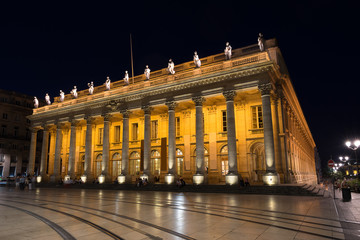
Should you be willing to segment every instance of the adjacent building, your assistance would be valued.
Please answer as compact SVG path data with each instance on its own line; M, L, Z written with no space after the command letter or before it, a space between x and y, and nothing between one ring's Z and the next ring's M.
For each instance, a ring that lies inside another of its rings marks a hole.
M4 179L8 177L14 177L19 174L26 173L27 169L30 145L31 131L31 127L30 120L25 117L32 114L33 104L33 97L23 94L11 91L1 90L0 88L0 177ZM40 150L40 146L37 147L38 156L34 167L34 171L37 171L39 163Z
M64 177L81 178L88 182L100 177L108 183L118 178L120 183L133 181L140 176L145 177L152 181L156 177L162 182L173 183L175 179L181 176L187 183L202 184L214 184L221 183L234 184L246 178L253 183L275 184L282 183L316 183L315 155L314 150L315 144L291 82L283 57L275 39L265 40L265 49L259 49L257 44L233 50L231 59L227 61L223 53L201 58L201 67L197 67L193 61L175 65L174 75L167 68L151 72L150 79L143 75L130 79L128 84L122 80L111 83L110 90L104 85L95 87L92 93L87 89L78 92L78 96L66 95L63 101L56 97L53 104L37 108L29 118L32 122L31 141L28 172L33 175L37 160L41 162L40 173L43 180L55 182ZM43 135L41 158L35 155L37 145L35 140L39 134Z

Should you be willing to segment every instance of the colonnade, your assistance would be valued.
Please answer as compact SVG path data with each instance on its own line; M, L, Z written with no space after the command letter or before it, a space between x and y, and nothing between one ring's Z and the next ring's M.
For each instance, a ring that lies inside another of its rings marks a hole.
M271 83L259 85L259 89L261 93L263 114L264 130L264 137L266 168L267 173L263 179L265 184L276 184L280 182L275 167L274 140L270 99ZM227 128L228 162L229 173L225 176L226 183L230 185L237 184L239 179L236 138L236 126L234 108L234 99L237 93L233 90L224 90L223 95L226 100ZM195 173L193 177L193 184L207 184L207 174L205 170L204 149L203 105L205 98L201 95L192 97L192 101L195 103L196 115L196 148ZM166 183L171 184L175 182L176 168L176 144L175 113L176 101L168 101L164 104L168 107L168 169L165 179ZM144 114L144 146L143 177L153 181L153 177L150 170L151 150L151 113L152 107L148 104L144 104L141 108ZM123 108L120 112L123 118L123 129L121 174L119 183L131 183L131 177L129 174L129 120L130 110ZM91 161L93 152L92 145L92 132L94 116L86 116L85 157L84 174L82 177L83 181L91 182L94 176L91 166ZM109 172L110 144L109 135L111 111L102 115L104 121L103 134L102 165L101 174L107 183L111 181ZM57 123L55 148L54 169L53 173L50 178L50 182L57 182L60 178L60 163L62 140L62 127L63 123ZM68 177L75 178L75 172L76 125L79 120L71 119L69 155L68 164ZM41 159L40 175L46 180L46 174L49 139L49 130L48 126L44 126ZM38 127L33 129L31 141L28 174L33 174L34 170L36 142L36 138Z

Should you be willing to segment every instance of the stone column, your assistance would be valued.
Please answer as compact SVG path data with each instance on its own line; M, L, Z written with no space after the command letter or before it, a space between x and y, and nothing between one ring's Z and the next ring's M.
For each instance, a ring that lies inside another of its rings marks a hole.
M75 161L76 143L76 129L78 121L72 119L71 124L70 142L69 153L68 172L68 176L66 177L69 177L74 180L75 178Z
M141 107L144 112L144 168L142 178L148 178L148 181L153 182L153 177L150 171L151 151L151 108L149 105L145 105Z
M168 173L165 177L165 181L167 184L171 184L175 182L176 169L177 165L176 160L176 142L175 121L175 112L176 102L170 101L165 103L168 107L169 128L168 129Z
M60 122L58 125L57 123L56 137L55 150L54 167L54 171L52 177L51 175L50 180L52 183L56 183L59 181L60 177L60 167L61 169L60 162L61 155L62 139L62 125Z
M42 181L48 181L46 171L47 167L48 151L49 135L49 131L48 127L44 126L42 143L41 160L40 170L40 174Z
M203 103L206 100L201 96L197 96L192 98L195 104L196 112L196 159L195 164L196 172L194 176L193 177L193 182L195 185L199 185L205 183L205 174L204 153L204 146L203 115L202 107Z
M273 128L272 119L271 106L270 97L270 93L272 89L271 83L265 83L267 84L262 84L258 86L261 93L262 103L263 118L264 132L264 143L265 153L266 173L263 177L263 182L268 185L273 185L279 183L279 177L276 171L275 165L274 142Z
M122 145L122 149L121 174L118 179L118 182L121 184L125 183L129 185L132 181L131 176L129 173L129 118L130 112L126 109L121 111L121 112L123 116L123 132Z
M28 168L27 175L29 176L33 176L34 174L34 170L36 154L36 149L37 137L37 133L38 129L36 128L32 128L31 141L30 145L29 158Z
M102 174L105 178L105 182L110 183L111 181L111 177L108 170L109 168L110 142L109 133L110 123L110 119L111 115L110 114L107 114L103 115L104 120L103 137L103 146L102 165L102 169L101 176Z
M84 174L82 178L83 181L90 182L90 184L93 180L93 177L91 164L92 156L92 131L93 123L94 119L92 117L88 117L86 118L87 124L86 134L85 145L85 159Z
M228 157L229 173L225 176L226 182L226 184L231 185L237 184L238 182L237 156L236 141L235 115L234 110L234 97L236 96L236 92L232 90L227 90L229 91L224 91L223 94L226 100L226 104L227 110L226 114L227 124L227 137L228 153Z

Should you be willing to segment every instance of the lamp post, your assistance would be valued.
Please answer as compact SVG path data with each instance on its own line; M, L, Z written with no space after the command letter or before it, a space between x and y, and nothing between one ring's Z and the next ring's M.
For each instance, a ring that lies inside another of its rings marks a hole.
M357 176L358 180L360 176L359 175L359 169L357 159L357 154L356 150L359 148L360 144L360 140L356 139L358 140L356 140L352 142L350 141L346 141L345 145L352 150L354 150L355 154L355 157L357 169Z

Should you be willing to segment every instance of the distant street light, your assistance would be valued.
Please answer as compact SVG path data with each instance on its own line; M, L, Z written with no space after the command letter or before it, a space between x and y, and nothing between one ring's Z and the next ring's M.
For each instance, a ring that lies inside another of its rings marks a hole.
M345 145L352 150L354 150L355 154L355 157L357 169L357 175L358 179L360 177L359 174L359 168L357 158L357 154L356 150L359 148L360 144L360 140L356 139L358 140L352 141L354 142L348 141L346 142Z

